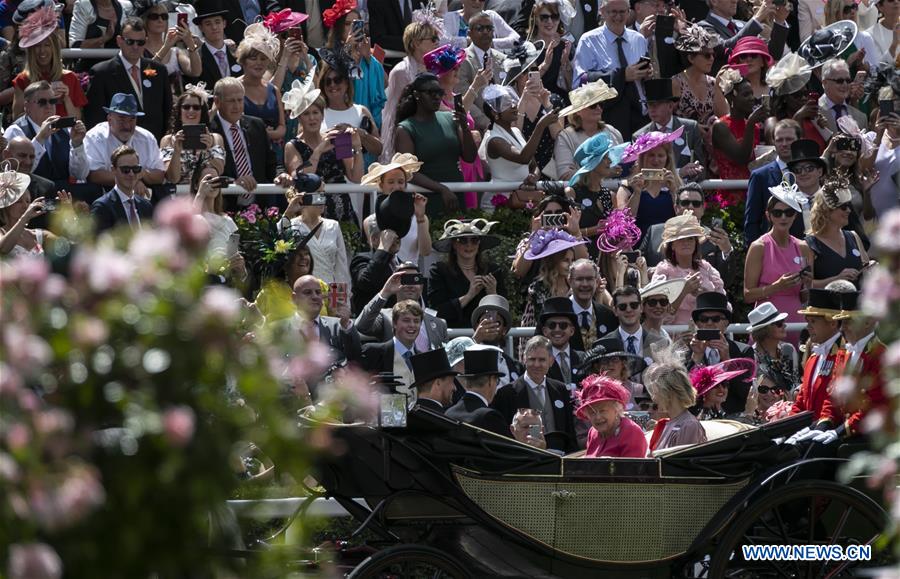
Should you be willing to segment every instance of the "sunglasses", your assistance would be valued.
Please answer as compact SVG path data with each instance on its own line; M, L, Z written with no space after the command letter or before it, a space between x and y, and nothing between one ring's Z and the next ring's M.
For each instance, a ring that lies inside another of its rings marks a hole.
M779 394L783 392L783 388L773 386L773 387L766 386L762 385L757 388L759 394L767 394L771 392L774 393Z
M699 208L703 206L703 200L690 200L686 199L684 200L680 200L679 203L680 206L686 208L692 207Z
M123 174L127 174L131 173L136 175L142 172L142 166L138 165L133 166L124 166L118 167L118 170L122 172Z
M844 77L846 78L830 79L823 79L838 84L842 85L846 84L848 85L852 83L852 80L848 77Z
M699 56L701 56L705 58L714 58L714 52L712 51L701 51L696 54Z
M628 310L628 309L637 310L641 307L641 302L630 302L628 303L621 303L616 305L616 308L620 311L624 312Z
M551 330L556 330L558 329L563 330L568 330L571 326L570 322L566 321L562 321L558 322L554 321L550 321L545 324L545 327Z
M483 25L476 25L471 28L474 32L493 32L495 27L491 24L485 24ZM438 40L436 38L435 42Z
M185 111L201 111L202 109L202 105L196 104L197 105L191 104L182 104L180 108Z
M785 326L785 322L782 320L778 320L780 321L773 322L772 325L779 328L783 328Z
M60 99L56 98L49 98L51 99L41 98L43 99L38 99L31 102L40 106L48 106L52 105L54 106L58 104Z
M795 174L802 174L811 173L820 167L814 164L805 164L803 165L799 165L795 166L794 171Z
M769 210L770 215L775 218L790 217L794 217L798 213L793 209L789 208L787 209L773 209Z
M168 18L168 13L151 13L146 15L146 18L148 21L153 20L167 20Z
M847 14L858 11L858 5L854 4L850 5L847 5L842 8L842 13Z
M602 108L602 103L598 103L600 102L589 105L589 106L585 108L593 110L598 110Z
M697 321L700 323L719 323L726 319L721 316L704 316L700 315L702 316L698 316Z
M540 14L539 18L541 22L558 21L561 17L557 14Z
M851 202L847 202L838 206L836 209L839 210L848 211L848 212L852 210L852 206Z
M123 38L124 41L126 45L131 46L137 45L142 47L146 45L146 40L144 39L133 39Z
M667 307L669 304L669 300L666 298L646 298L645 303L650 307Z
M344 82L345 79L343 77L335 76L328 76L323 79L323 84L327 86L332 85L338 85Z
M460 245L478 245L480 241L477 237L462 237L454 239L454 242Z

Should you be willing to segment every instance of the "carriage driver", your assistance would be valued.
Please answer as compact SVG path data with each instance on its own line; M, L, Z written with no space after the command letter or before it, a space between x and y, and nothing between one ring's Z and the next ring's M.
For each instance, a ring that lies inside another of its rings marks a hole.
M624 415L625 407L630 398L630 393L620 382L607 376L595 374L583 379L580 400L580 404L576 411L578 417L591 423L591 427L588 434L585 458L600 457L627 457L642 458L647 455L648 446L643 430L636 424Z

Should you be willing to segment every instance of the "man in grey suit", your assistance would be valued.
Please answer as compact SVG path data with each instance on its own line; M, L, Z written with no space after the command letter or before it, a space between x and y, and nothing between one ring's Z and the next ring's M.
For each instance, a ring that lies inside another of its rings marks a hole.
M486 53L488 64L492 67L494 83L498 84L502 83L504 74L502 63L505 58L502 53L492 48L493 34L493 25L490 16L483 11L469 18L468 24L469 28L468 36L472 42L466 49L466 58L460 65L458 72L458 80L454 91L463 95L474 82L477 74L482 71L484 67ZM467 111L472 115L476 129L483 132L489 128L490 123L483 111L483 100L479 90L472 107Z
M824 94L820 96L818 103L820 111L826 121L828 129L833 133L838 132L837 118L848 115L852 117L860 129L865 130L867 126L867 119L864 113L849 104L847 100L850 93L852 80L849 67L846 61L841 59L830 59L823 64L822 71L822 83Z
M418 269L414 264L407 262L400 266L388 279L384 286L365 306L356 319L355 326L359 332L383 342L391 339L393 333L391 308L384 308L392 297L396 297L396 301L411 300L422 305L424 312L419 334L415 341L416 351L422 352L440 348L447 340L447 323L436 316L434 310L425 308L422 299L423 286L419 284L413 285L403 285L400 278L405 274L419 274Z
M763 29L763 25L771 21L774 13L773 0L764 0L749 22L745 22L734 19L737 8L737 0L709 0L710 10L705 19L701 20L698 25L720 37L720 41L715 50L715 60L710 74L715 76L727 60L726 53L730 52L739 39L746 36L758 36ZM775 25L786 26L785 21L775 22Z
M706 178L707 157L698 123L694 120L673 116L679 98L673 95L671 78L646 79L643 84L648 108L648 116L652 121L636 131L633 136L635 140L641 135L654 131L666 133L672 133L684 126L683 134L672 143L675 154L675 163L682 180L701 181Z
M653 345L659 343L664 346L667 339L657 333L643 328L641 324L642 302L639 290L631 286L624 286L616 290L613 294L613 301L614 311L619 321L619 328L603 337L621 339L627 353L641 356L648 364L652 363L654 354Z
M293 300L298 310L295 319L299 326L299 330L305 333L309 339L318 338L320 342L329 346L335 356L335 363L340 364L344 362L355 361L361 359L361 343L359 334L350 317L349 307L345 304L338 306L339 317L322 316L323 295L318 279L310 274L297 279L293 287Z

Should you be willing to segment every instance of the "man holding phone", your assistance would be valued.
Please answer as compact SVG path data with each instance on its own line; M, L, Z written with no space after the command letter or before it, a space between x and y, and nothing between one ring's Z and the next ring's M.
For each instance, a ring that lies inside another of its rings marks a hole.
M506 337L512 325L512 318L509 308L509 304L505 297L494 294L490 294L483 297L471 317L471 324L475 331L472 339L478 344L495 347L500 350L498 357L498 367L501 374L500 384L504 385L516 381L524 372L524 367L506 351Z
M502 64L505 59L504 54L492 48L493 42L494 27L490 15L484 12L479 12L470 18L468 24L469 28L468 33L471 43L465 50L466 58L460 65L458 71L458 79L454 89L455 93L464 94L473 83L477 74L487 65L493 70L493 83L501 83L505 75ZM472 116L477 130L484 132L489 128L490 122L483 111L483 100L479 90L473 104L468 111Z

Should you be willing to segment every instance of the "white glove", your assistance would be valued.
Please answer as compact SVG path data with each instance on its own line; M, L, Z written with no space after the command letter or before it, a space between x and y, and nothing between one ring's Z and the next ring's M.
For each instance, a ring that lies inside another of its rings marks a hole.
M809 440L813 438L819 434L820 431L812 430L808 427L806 427L800 431L799 431L790 437L785 441L785 444L795 445L803 441Z
M838 439L838 434L836 430L818 431L812 439L813 442L818 443L825 445L832 443Z

